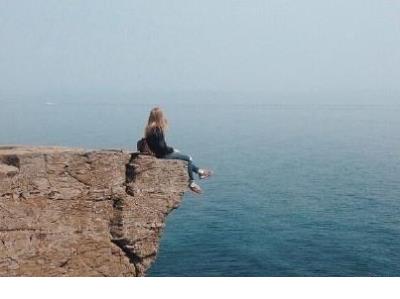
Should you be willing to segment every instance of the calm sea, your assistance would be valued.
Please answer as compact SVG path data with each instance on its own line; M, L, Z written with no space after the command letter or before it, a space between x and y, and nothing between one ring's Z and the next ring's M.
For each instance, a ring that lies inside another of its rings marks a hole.
M149 272L148 276L400 276L400 105L287 105L247 103L224 104L210 101L206 103L166 103L162 105L171 124L166 139L171 145L192 156L198 166L212 168L216 175L207 181L199 181L205 192L202 196L186 194L181 206L169 216L157 260ZM128 101L61 101L46 98L28 102L5 100L1 102L0 117L0 144L64 145L91 148L122 148L134 150L152 104Z

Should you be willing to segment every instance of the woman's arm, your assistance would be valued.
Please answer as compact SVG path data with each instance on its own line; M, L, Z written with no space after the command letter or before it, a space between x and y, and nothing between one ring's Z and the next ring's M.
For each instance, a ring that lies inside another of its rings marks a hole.
M164 134L162 131L159 131L159 135L158 139L159 143L159 147L164 151L167 153L165 154L173 152L173 148L167 145Z

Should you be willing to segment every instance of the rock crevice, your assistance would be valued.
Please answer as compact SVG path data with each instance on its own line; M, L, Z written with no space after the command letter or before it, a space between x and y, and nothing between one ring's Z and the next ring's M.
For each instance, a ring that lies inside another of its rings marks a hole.
M153 157L113 150L103 150L89 151L80 149L53 147L9 147L0 147L0 276L143 276L154 260L158 251L159 239L165 225L165 219L172 210L178 207L187 188L187 174L184 162L176 160L161 160Z

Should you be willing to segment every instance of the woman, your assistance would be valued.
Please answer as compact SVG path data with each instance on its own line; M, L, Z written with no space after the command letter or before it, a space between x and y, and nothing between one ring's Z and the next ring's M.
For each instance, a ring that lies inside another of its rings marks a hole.
M171 147L167 145L165 140L164 133L167 128L167 120L164 116L162 110L158 107L152 109L149 116L148 123L145 129L145 138L150 150L154 153L157 158L170 159L177 159L187 161L188 165L189 187L192 191L197 193L201 193L202 191L199 185L194 181L193 172L198 174L199 178L202 179L206 178L212 175L212 171L205 169L201 169L196 166L193 162L191 157L187 155L180 153L180 151Z

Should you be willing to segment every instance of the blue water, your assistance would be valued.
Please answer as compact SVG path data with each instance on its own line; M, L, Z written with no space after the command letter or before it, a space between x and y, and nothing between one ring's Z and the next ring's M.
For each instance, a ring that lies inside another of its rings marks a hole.
M191 155L199 166L213 168L215 176L200 183L205 193L201 196L186 194L181 206L169 216L157 259L148 276L400 276L400 105L291 105L235 103L212 101L194 104L164 101L163 106L170 121L170 128L166 138L170 144ZM51 100L55 105L45 104L49 99L38 99L33 103L11 100L2 100L0 114L0 144L52 144L93 148L125 148L134 150L137 139L141 136L148 112L154 104L131 100L111 101Z

